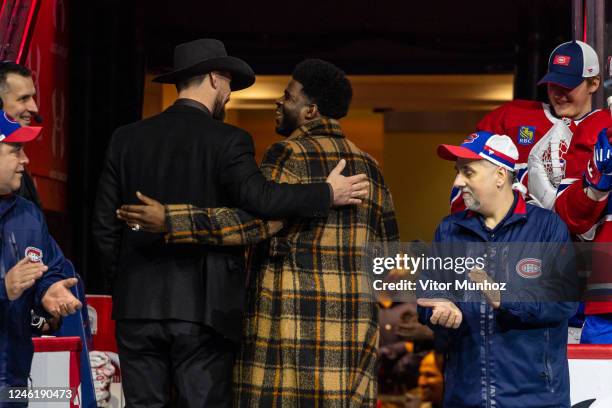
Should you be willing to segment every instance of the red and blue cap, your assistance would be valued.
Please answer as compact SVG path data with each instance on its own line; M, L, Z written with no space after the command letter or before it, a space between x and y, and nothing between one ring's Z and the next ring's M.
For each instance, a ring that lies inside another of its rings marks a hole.
M580 85L585 78L597 76L600 72L597 54L592 47L585 43L580 41L573 41L564 43L555 48L549 57L548 68L548 72L537 84L550 83L556 84L568 89L572 89Z
M515 166L518 159L518 150L511 138L505 135L499 135L484 131L481 131L470 134L460 146L442 144L437 147L437 153L440 158L447 160L454 161L459 158L475 160L487 160L497 165L505 168L511 171L515 171Z
M34 140L40 133L43 127L38 127L22 126L2 110L0 110L0 142L5 143L25 143Z

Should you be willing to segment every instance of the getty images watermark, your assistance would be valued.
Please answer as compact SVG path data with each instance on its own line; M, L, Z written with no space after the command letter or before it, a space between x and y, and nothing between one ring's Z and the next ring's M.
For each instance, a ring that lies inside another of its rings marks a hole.
M372 271L376 276L392 271L402 271L414 276L419 270L450 271L460 275L472 271L484 271L486 264L486 254L481 257L455 257L426 256L423 254L414 257L405 253L387 257L374 257L372 263ZM434 279L420 279L416 280L402 279L396 282L377 278L373 282L373 289L377 291L387 290L414 291L418 288L424 291L433 290L474 290L478 291L487 290L506 290L507 282L493 282L486 279L476 282L464 279L455 279L451 281L442 281Z
M442 296L462 301L481 301L483 292L497 291L503 294L503 298L510 301L575 301L581 296L584 286L585 270L594 269L589 265L576 263L576 249L573 244L564 242L550 243L523 242L519 243L461 242L437 243L411 242L394 244L372 244L366 249L365 270L369 271L371 288L376 298L384 295L385 299L396 301L412 301L416 297ZM612 261L612 245L609 252ZM585 253L584 248L578 252Z

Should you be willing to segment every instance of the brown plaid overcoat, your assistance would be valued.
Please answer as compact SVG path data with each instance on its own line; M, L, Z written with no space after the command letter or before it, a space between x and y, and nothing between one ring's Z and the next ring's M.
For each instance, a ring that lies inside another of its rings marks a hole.
M377 307L373 300L369 272L364 269L365 243L395 241L399 239L391 195L375 160L344 137L338 122L330 119L320 119L306 123L285 140L272 145L265 154L261 167L265 176L277 182L296 183L324 182L327 176L340 159L347 159L345 174L367 173L370 183L369 194L362 205L335 209L325 218L284 220L284 228L270 239L262 242L278 231L281 225L256 219L239 210L223 209L199 209L184 205L166 205L169 242L197 242L221 245L249 244L259 242L252 253L247 304L244 323L244 339L234 372L235 406L245 407L365 407L374 405L376 394L375 360L378 340Z

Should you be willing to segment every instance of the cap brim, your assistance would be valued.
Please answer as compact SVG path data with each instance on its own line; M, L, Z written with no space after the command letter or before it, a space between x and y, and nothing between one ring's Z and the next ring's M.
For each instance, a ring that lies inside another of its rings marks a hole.
M42 127L29 127L25 126L27 127L22 127L16 130L7 137L0 141L6 143L25 143L33 140L37 138L42 130Z
M579 85L583 82L584 78L571 75L564 74L556 72L548 72L538 83L538 85L552 83L568 89L573 89Z
M457 158L461 158L478 160L483 159L479 155L468 149L464 147L451 145L442 144L437 147L437 153L439 157L445 160L455 161Z
M255 74L251 67L244 61L236 57L226 56L227 57L212 58L201 62L187 68L177 70L164 74L158 76L153 79L153 82L175 84L192 76L200 75L214 71L228 71L232 76L230 87L232 91L236 91L250 87L255 81Z

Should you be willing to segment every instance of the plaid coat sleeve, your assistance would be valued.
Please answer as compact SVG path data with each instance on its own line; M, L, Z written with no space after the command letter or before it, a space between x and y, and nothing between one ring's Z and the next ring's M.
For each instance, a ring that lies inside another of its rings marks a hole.
M381 190L383 195L382 200L382 210L378 234L382 242L389 242L394 243L399 241L399 231L396 219L391 193L387 187Z
M282 229L282 221L266 221L259 219L240 209L223 208L200 208L186 204L172 204L165 207L167 233L165 237L167 243L191 243L226 246L239 245L251 245L268 239Z

